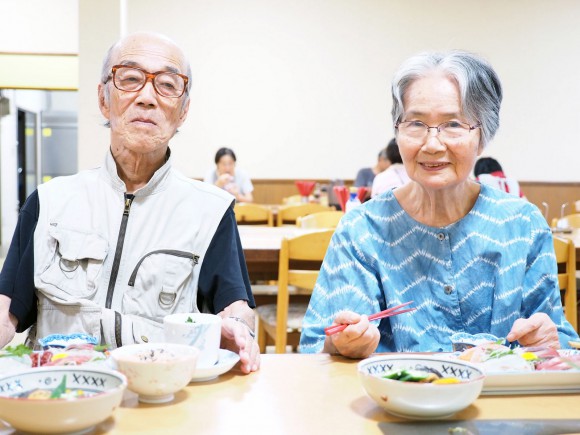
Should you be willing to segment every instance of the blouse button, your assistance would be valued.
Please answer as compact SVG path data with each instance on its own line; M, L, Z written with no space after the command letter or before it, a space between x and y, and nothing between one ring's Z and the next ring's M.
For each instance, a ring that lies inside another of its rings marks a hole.
M449 295L450 294L453 292L453 287L450 285L446 285L445 284L444 289L445 294Z
M438 233L437 236L437 238L441 241L445 240L445 234L443 233Z

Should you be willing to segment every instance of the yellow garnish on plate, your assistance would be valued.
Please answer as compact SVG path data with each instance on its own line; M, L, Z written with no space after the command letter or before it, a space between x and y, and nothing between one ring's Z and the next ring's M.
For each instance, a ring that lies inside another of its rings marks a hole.
M52 356L51 361L55 361L66 357L69 355L65 353L59 353Z
M521 355L524 360L529 361L537 360L538 358L535 353L531 352L525 352Z
M456 378L451 377L449 378L443 378L437 379L432 382L434 384L456 384L461 382Z

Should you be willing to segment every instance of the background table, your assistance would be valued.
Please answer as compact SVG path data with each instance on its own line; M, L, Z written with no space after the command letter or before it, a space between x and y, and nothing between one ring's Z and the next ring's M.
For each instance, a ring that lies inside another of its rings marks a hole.
M263 280L277 280L278 274L279 255L281 242L284 237L292 237L318 230L307 229L303 229L293 226L271 227L267 227L244 225L239 225L238 228L251 282L252 281Z
M252 434L335 434L436 433L447 434L449 428L459 426L467 427L484 424L491 425L509 423L520 426L523 420L536 420L546 427L550 424L572 425L580 432L580 395L482 396L473 404L451 418L426 424L402 419L387 414L366 394L359 381L356 369L357 361L323 354L310 355L292 354L262 354L262 368L256 373L245 375L230 372L214 380L203 383L193 383L177 394L173 403L161 405L140 404L135 400L127 400L114 412L114 416L98 426L95 433L126 434ZM0 422L0 434L11 433ZM564 431L551 431L558 434Z

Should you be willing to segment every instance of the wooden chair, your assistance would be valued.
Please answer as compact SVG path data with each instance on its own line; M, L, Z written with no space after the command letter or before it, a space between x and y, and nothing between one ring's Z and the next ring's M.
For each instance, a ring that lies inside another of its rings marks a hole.
M296 221L296 225L301 228L336 228L341 219L345 212L339 211L323 211L304 216L298 217Z
M303 203L305 204L288 205L282 206L278 209L277 220L277 226L281 226L285 224L290 224L295 225L297 218L308 215L314 213L324 211L330 211L334 210L334 208L313 203Z
M552 227L557 228L580 228L580 213L573 214L567 215L561 218L553 218L552 223Z
M323 230L291 238L284 238L281 245L279 260L279 269L277 301L276 305L262 305L257 308L258 318L258 342L261 353L265 353L266 345L270 342L274 341L276 353L285 353L288 340L288 334L300 334L302 327L302 322L308 304L290 304L289 285L297 287L294 294L310 295L318 277L320 266L330 242L334 230ZM290 268L292 261L311 262L316 262L316 269L294 268Z
M240 225L260 225L273 226L273 217L272 212L269 207L248 203L236 203L234 210L236 218L236 222Z
M558 279L560 290L564 293L563 300L564 310L566 319L570 322L576 331L578 331L577 306L576 264L576 255L575 246L572 240L565 239L554 237L554 246L557 265L558 263ZM565 272L561 271L565 268Z

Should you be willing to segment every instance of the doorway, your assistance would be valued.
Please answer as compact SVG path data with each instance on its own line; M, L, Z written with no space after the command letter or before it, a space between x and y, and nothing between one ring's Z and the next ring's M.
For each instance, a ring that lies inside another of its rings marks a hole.
M17 177L18 209L20 210L27 198L36 188L38 184L37 173L37 115L29 111L18 109L17 116Z

